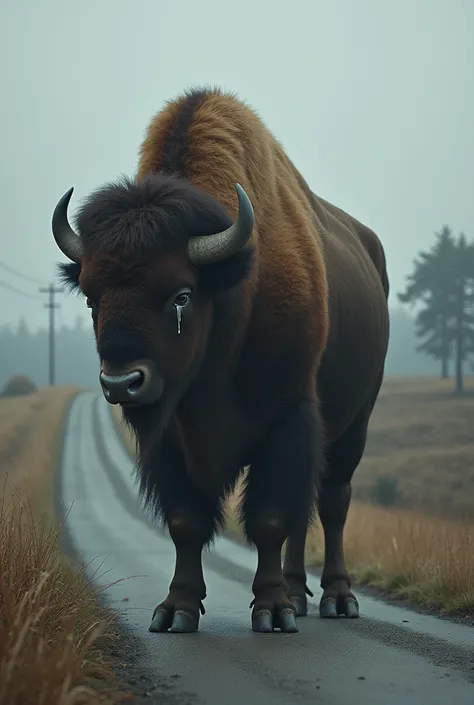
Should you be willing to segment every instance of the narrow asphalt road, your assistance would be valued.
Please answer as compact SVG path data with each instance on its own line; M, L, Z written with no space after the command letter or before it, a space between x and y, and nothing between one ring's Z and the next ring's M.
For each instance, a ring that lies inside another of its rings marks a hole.
M357 620L320 620L316 611L321 590L316 579L309 581L315 594L307 617L299 620L299 634L253 634L250 625L251 584L256 563L256 553L225 538L219 538L212 550L205 552L204 565L207 588L206 611L197 634L148 633L153 607L166 596L174 565L174 548L168 536L153 526L138 505L131 462L114 427L109 408L102 397L90 391L77 396L70 410L65 431L60 488L63 509L68 510L67 527L75 550L90 566L90 572L100 569L100 585L126 578L105 592L109 603L120 612L124 622L143 648L140 665L176 683L169 696L172 702L208 703L214 705L287 705L297 703L329 703L333 705L401 705L472 705L474 701L474 628L409 611L360 594L361 619Z

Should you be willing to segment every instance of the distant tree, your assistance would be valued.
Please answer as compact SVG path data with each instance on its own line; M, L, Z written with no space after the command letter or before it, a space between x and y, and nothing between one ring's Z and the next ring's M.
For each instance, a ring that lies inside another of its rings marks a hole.
M464 388L463 377L463 366L466 361L474 352L474 242L467 242L466 237L462 232L457 240L456 255L456 265L452 285L452 337L454 342L456 379L456 393L462 393Z
M31 335L27 325L24 318L22 316L18 323L16 334L17 339L20 344L26 344L30 341Z
M438 374L439 364L437 360L426 353L417 350L416 326L413 314L398 306L390 309L390 325L391 331L386 360L386 376L401 375L425 375L434 376Z
M12 375L26 375L39 387L48 384L48 331L42 328L33 332L29 330L24 320L20 319L16 325L0 327L0 389ZM75 321L76 326L64 325L58 329L56 339L56 376L58 384L75 384L79 386L98 389L98 360L92 326L81 326L79 321Z
M449 362L454 354L455 364L455 391L459 393L463 392L463 366L470 356L474 354L474 242L467 242L464 233L455 238L448 227L444 226L440 233L436 234L436 242L430 251L420 253L414 262L413 272L407 277L407 285L405 291L397 295L401 303L422 304L415 318L416 334L421 341L417 349L441 361L441 376L446 378L449 374Z
M451 300L453 273L455 269L455 258L456 244L452 231L445 225L440 233L436 234L436 242L429 252L420 252L413 262L413 272L406 277L407 283L405 291L398 294L399 302L413 304L420 303L422 307L415 316L416 334L422 341L416 349L426 354L441 362L441 377L445 378L449 377L449 361L452 356L453 345L452 335L449 329L449 322L452 311Z

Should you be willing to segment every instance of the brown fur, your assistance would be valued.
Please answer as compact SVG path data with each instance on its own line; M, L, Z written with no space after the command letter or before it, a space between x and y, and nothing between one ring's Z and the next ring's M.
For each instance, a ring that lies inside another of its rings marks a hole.
M237 202L234 185L237 181L245 188L255 208L255 227L251 242L256 251L252 274L246 283L242 303L242 323L250 316L244 355L250 362L243 377L250 375L253 401L258 404L255 387L260 371L253 366L256 359L273 360L275 370L291 365L304 367L307 375L302 385L314 390L313 381L328 343L330 300L328 294L328 277L335 277L340 300L349 295L352 288L360 289L361 274L366 274L368 293L374 285L379 291L378 296L385 298L381 283L388 289L383 249L377 236L353 217L313 194L280 145L254 111L235 97L217 89L204 91L188 125L186 152L181 158L185 170L183 176L212 195L235 217ZM165 151L170 128L188 98L186 94L167 104L151 121L141 148L137 176L139 180L164 168L162 156ZM337 437L350 421L352 411L349 407L346 422L340 420L333 432L329 427L330 437ZM299 355L304 355L303 346L311 360L291 359L296 347ZM338 315L334 303L332 316ZM279 344L275 349L275 334ZM383 344L380 357L384 357Z
M314 225L312 208L285 153L255 113L233 96L217 90L209 91L195 111L188 129L185 177L192 183L209 193L235 217L237 212L237 202L234 185L237 181L244 187L254 207L255 225L251 243L255 250L254 266L246 287L246 313L250 315L253 298L252 323L248 332L250 342L254 336L259 340L254 343L259 346L266 336L278 328L281 354L286 354L286 344L292 347L295 337L306 340L312 359L305 382L311 386L322 354L325 349L328 331L328 295L324 263L318 231ZM170 124L187 98L187 95L169 103L151 122L141 149L137 175L139 179L162 168L161 154L166 144Z

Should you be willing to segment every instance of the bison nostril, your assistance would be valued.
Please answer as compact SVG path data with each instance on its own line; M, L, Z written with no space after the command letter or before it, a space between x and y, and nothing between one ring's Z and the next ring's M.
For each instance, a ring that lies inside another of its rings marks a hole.
M135 393L138 392L143 385L145 380L145 376L144 375L141 371L137 371L137 375L138 375L129 385L128 389L131 393Z
M119 374L106 374L103 370L100 375L100 380L106 399L112 403L118 403L125 402L130 399L139 394L144 383L145 377L141 371L135 370L135 371Z
M163 385L161 378L157 373L152 362L147 360L137 363L127 370L119 369L103 362L100 377L100 383L105 397L110 404L145 404L154 402L161 396Z

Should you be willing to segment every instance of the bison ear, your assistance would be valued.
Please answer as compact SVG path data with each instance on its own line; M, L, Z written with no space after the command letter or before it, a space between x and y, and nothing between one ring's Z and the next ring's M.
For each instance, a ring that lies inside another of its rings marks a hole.
M59 277L62 284L71 292L79 290L79 279L81 271L81 264L74 262L70 262L66 263L58 263Z
M199 287L211 296L215 296L225 292L233 288L249 275L253 262L253 258L254 252L250 247L243 250L223 261L199 267Z

